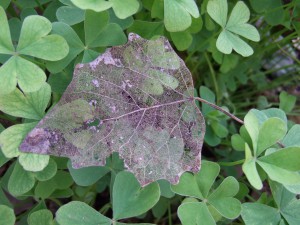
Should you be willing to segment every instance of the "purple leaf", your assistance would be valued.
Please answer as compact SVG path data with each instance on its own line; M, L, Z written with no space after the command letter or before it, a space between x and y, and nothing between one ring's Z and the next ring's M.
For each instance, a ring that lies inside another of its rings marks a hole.
M77 65L72 81L61 99L28 135L20 146L21 151L70 157L74 168L98 165L103 166L107 157L116 151L124 161L126 168L133 173L142 185L164 178L174 184L178 182L180 175L186 171L198 172L200 168L201 151L205 129L204 118L195 103L192 76L182 60L174 52L168 41L164 38L148 41L134 34L130 34L129 41L126 45L111 48L91 63Z

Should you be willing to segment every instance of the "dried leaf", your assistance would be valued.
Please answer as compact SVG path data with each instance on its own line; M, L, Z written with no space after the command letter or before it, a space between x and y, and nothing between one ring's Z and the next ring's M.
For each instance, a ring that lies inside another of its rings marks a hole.
M192 76L182 61L175 53L166 39L162 38L149 41L141 38L134 34L130 34L129 41L126 45L109 49L94 61L88 64L77 64L73 79L60 101L28 135L20 146L21 151L70 157L74 168L105 164L105 159L114 152L118 152L120 156L124 161L126 168L133 173L142 185L164 178L174 184L178 182L180 175L185 171L197 172L200 168L201 151L205 129L204 118L195 103Z

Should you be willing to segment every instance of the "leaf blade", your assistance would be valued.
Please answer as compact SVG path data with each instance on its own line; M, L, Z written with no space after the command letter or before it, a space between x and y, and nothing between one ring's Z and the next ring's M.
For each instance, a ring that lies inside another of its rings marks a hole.
M12 54L14 51L15 50L13 44L11 40L11 36L7 19L6 14L3 8L0 5L0 25L1 23L0 32L0 53L5 54Z

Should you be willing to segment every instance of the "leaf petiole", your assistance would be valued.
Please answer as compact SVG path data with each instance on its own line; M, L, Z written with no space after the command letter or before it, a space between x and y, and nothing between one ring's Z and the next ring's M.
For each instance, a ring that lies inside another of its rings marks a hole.
M244 122L240 119L235 116L222 108L206 100L199 97L194 97L194 99L206 104L207 104L212 107L220 111L231 118L235 120L241 124L244 124Z
M242 159L237 161L231 162L219 162L217 163L221 166L234 166L239 165L244 163L245 159Z

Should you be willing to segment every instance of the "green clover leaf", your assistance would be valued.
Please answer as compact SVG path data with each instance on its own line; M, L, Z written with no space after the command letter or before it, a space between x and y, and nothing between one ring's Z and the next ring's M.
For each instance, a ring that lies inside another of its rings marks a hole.
M10 225L14 225L16 220L16 219L13 209L5 205L0 205L0 224Z
M31 123L26 123L22 124L14 125L4 130L0 135L0 143L3 154L8 158L11 158L16 157L23 153L20 152L18 148L22 141L25 137L29 131L33 129L37 123L38 122L35 122Z
M72 0L60 0L64 5L58 8L56 12L56 16L59 22L62 22L67 24L71 26L72 25L77 24L83 21L84 19L84 10L81 9L75 6L71 1Z
M58 170L54 176L49 179L45 180L42 180L38 181L34 191L34 195L43 199L48 198L51 196L55 195L55 191L63 190L67 191L66 192L67 197L71 195L67 192L72 192L69 187L73 184L73 180L71 176L68 172L60 170ZM38 176L35 177L38 179Z
M25 170L18 160L14 165L12 173L8 181L8 191L14 196L21 196L29 191L35 186L36 180L40 181L36 187L40 186L40 183L47 183L46 190L51 193L53 192L53 188L58 188L62 189L67 188L74 182L71 177L67 172L63 171L57 171L57 166L54 160L51 158L48 164L43 170L37 172L33 172ZM47 184L48 179L50 181Z
M242 210L241 215L246 225L261 224L279 224L283 218L289 225L298 225L300 222L300 217L298 213L300 209L300 200L297 199L295 194L292 193L285 189L284 186L275 182L270 182L271 190L277 207L276 208L266 205L259 203L246 203L242 204Z
M73 4L77 6L77 7L85 10L88 9L95 10L93 11L99 12L112 8L114 11L117 17L121 19L124 19L134 14L138 11L139 7L140 6L138 1L136 0L111 0L107 1L103 0L71 0Z
M195 18L197 18L200 16L198 8L194 0L165 0L164 3L164 21L166 29L171 32L178 32L186 30L187 28L191 26L192 22L192 20L191 16Z
M179 206L178 211L178 215L183 225L195 224L196 225L216 225L216 223L209 210L205 203L201 202L190 202L188 203L184 203ZM190 216L193 215L195 216Z
M19 163L18 161L17 161L14 166L10 178L9 176L8 185L8 191L14 196L19 196L29 191L33 188L35 183L35 179L33 173L25 170L23 168Z
M287 92L283 91L284 92L281 92L279 96L280 100L280 103L279 108L281 109L287 113L291 112L295 106L297 99L297 97L289 94Z
M212 190L212 185L214 184L215 180L219 173L220 169L219 165L215 163L207 161L202 161L201 169L200 172L194 175L190 173L185 173L181 176L179 184L171 186L172 191L178 194L196 198L203 202L188 202L184 203L179 207L178 212L180 218L183 225L194 224L200 225L209 224L216 224L216 220L221 216L225 217L229 219L233 219L239 216L241 209L241 203L236 198L232 198L238 193L239 185L234 177L226 177L223 181L216 189ZM192 218L186 218L186 215L196 215ZM208 220L197 219L200 215ZM193 213L196 208L198 213Z
M247 23L250 17L250 12L248 8L244 2L238 1L234 7L228 20L227 21L228 7L227 0L210 0L207 5L207 11L211 18L222 27L222 30L219 36L218 36L216 45L219 51L225 54L230 54L234 50L241 55L245 57L249 56L253 54L253 49L244 41L239 37L241 36L245 38L256 42L260 40L260 36L257 30L254 26Z
M91 10L85 10L84 31L84 40L81 40L81 35L78 35L73 28L66 24L61 22L57 22L53 23L53 33L63 36L66 40L70 47L70 50L67 56L61 60L47 63L47 68L50 72L55 73L61 72L65 68L75 59L76 63L79 61L85 63L90 62L99 56L100 52L102 52L107 46L111 46L123 44L126 42L126 37L121 27L117 24L113 23L109 23L109 14L107 11L103 12L95 12Z
M288 11L284 10L284 5L281 0L274 0L270 1L260 0L250 0L249 2L255 12L260 13L258 14L263 14L263 18L269 25L274 26L281 24L289 29L290 27L290 16L291 16Z
M83 202L73 201L59 208L59 209L56 213L56 219L60 225L75 224L88 224L86 225L98 224L109 225L113 223L117 225L126 224L115 221L125 218L128 218L137 216L142 214L153 207L158 201L160 196L159 186L157 182L154 182L142 188L139 183L134 176L134 175L128 172L122 171L116 175L115 180L113 186L113 204L112 208L113 212L113 220L101 214L94 209ZM72 216L70 217L70 213Z
M46 108L50 100L51 94L51 89L49 84L45 83L38 91L34 92L23 93L19 89L15 89L12 93L1 95L0 102L0 110L7 114L17 117L20 117L29 119L38 120L42 119L45 113Z
M49 159L49 155L42 155L31 153L23 153L19 151L19 146L29 131L30 131L35 127L37 123L33 122L34 123L29 123L14 125L10 127L3 131L0 135L0 143L4 156L8 158L19 157L19 161L25 170L30 171L40 171L44 169L48 165Z
M11 35L9 31L9 27L5 12L3 8L1 6L0 9L0 20L1 24L0 31L0 53L5 54L11 54L14 52L14 48L13 44L11 40Z
M39 90L45 82L46 78L45 72L39 67L30 61L24 58L26 56L34 57L50 61L60 60L66 56L69 50L67 43L61 36L49 34L52 28L51 22L47 19L45 17L34 15L26 17L22 26L18 44L16 50L12 44L11 35L7 19L4 9L0 6L0 21L1 25L0 32L0 54L12 55L0 68L0 94L6 94L10 93L15 89L17 84L25 92L33 92Z
M77 201L73 201L67 204L66 204L59 208L59 209L56 213L56 219L58 223L62 225L67 225L69 224L78 225L84 224L88 225L97 224L110 225L112 221L108 218L104 216L88 205L86 203Z
M149 39L150 39L157 36L162 36L164 32L164 26L163 22L153 22L138 20L134 20L133 24L127 29L127 32L131 33L135 33L144 38Z
M299 137L300 129L300 125L298 124L296 124L292 126L290 130L289 130L287 134L282 141L282 144L287 147L288 146L296 146L300 147L300 139L297 137Z
M34 212L29 215L28 220L28 224L31 225L38 225L42 224L53 225L55 224L53 220L52 212L46 209L42 209Z
M9 159L5 157L1 149L1 144L0 147L0 167L2 167L5 163L9 161ZM3 132L5 129L0 122L0 135L2 131Z
M140 184L132 173L123 171L118 173L115 179L113 187L113 218L116 220L133 217L140 215L144 213L150 209L158 202L160 195L160 191L159 186L157 182L153 182L142 188L141 188Z
M97 181L111 171L110 170L108 167L95 166L87 167L76 169L73 168L71 164L71 161L69 161L68 164L68 168L71 175L76 184L80 185L81 186L87 186L95 184Z
M0 110L4 112L13 116L25 118L35 120L39 120L43 118L47 106L51 96L51 89L49 84L45 83L38 91L34 92L22 93L19 89L15 89L12 93L1 95L0 102ZM49 155L41 155L29 153L21 153L18 148L21 143L23 139L27 134L36 124L36 122L28 123L15 125L10 127L3 131L0 135L0 143L4 156L8 158L19 157L19 161L23 168L29 171L40 171L44 169L47 165L49 161Z
M289 132L289 134L285 137L287 130L287 123L285 113L279 109L270 109L261 111L255 110L250 110L248 114L246 115L244 120L246 129L250 137L250 141L245 141L245 161L243 165L243 170L247 178L252 186L257 189L261 189L263 187L261 177L257 165L268 175L270 179L288 186L289 184L292 188L300 185L300 165L297 160L300 156L300 146L297 146L297 141L290 142L290 138L294 138L297 131L297 126ZM283 139L283 143L286 143L285 148L278 149L274 148L269 148L273 146L276 147L277 142ZM264 152L265 152L265 156L259 156Z

